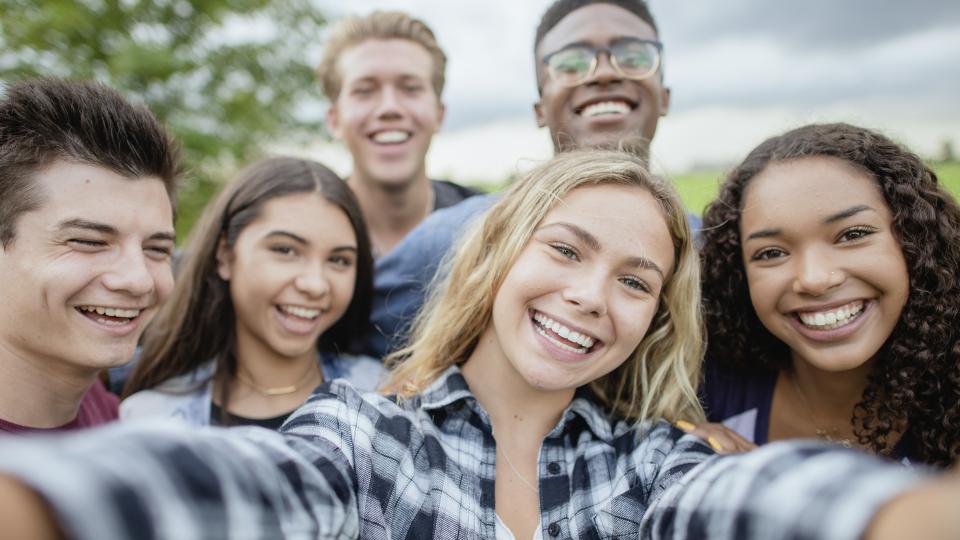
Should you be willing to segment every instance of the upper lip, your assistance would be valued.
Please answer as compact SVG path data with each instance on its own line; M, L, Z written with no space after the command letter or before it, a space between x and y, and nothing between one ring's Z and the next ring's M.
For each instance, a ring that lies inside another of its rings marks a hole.
M638 101L632 98L619 94L614 94L612 95L595 95L581 101L574 107L574 110L577 114L590 105L603 102L612 101L621 101L627 103L631 110L636 108L638 104Z
M831 302L812 305L805 305L801 307L793 308L788 311L791 313L810 313L824 311L837 308L859 301L866 303L869 300L865 298L852 298L850 299L833 301Z
M149 306L139 307L141 306L133 306L127 307L108 304L94 303L82 303L76 305L77 308L85 307L104 308L128 310L138 310L142 311L148 309Z
M531 314L531 318L536 311L572 330L580 334L591 338L596 342L603 343L604 341L602 338L598 337L596 333L590 331L571 323L567 320L561 317L559 317L549 312L533 308Z

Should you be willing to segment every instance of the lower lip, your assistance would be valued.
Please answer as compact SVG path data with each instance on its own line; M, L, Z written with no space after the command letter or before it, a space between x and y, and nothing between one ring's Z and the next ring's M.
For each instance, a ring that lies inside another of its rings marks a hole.
M845 326L839 328L828 330L823 330L813 329L802 324L798 317L792 314L787 317L796 330L808 339L820 342L833 342L842 340L849 337L865 324L866 319L871 315L875 302L873 301L864 301L863 309L853 322Z
M540 333L541 327L532 318L532 313L528 317L532 332L536 340L548 353L552 357L565 362L575 363L582 362L590 357L600 349L602 345L595 345L589 352L583 353L579 353L573 352L558 346Z
M384 155L389 157L405 155L408 151L409 144L412 140L412 137L405 141L396 143L377 143L376 141L370 140L378 154Z
M319 327L322 314L314 319L309 320L288 314L275 307L274 312L278 322L283 330L291 334L301 336L314 334Z
M113 322L101 322L104 318L98 314L88 312L75 308L79 315L86 321L95 326L99 330L116 337L125 337L135 332L139 327L143 317L144 312L142 310L138 316L133 318L122 324L117 324Z

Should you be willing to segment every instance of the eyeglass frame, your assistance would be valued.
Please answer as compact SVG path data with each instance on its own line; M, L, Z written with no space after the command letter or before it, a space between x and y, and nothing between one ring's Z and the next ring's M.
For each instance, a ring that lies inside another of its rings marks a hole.
M543 56L541 62L546 66L548 74L562 86L571 87L579 85L588 80L595 74L599 64L599 54L605 52L611 65L617 74L626 79L639 81L648 79L660 70L662 79L662 68L663 45L661 41L640 38L624 37L616 40L608 47L597 47L584 43L571 43ZM612 50L615 45L624 41L640 43L651 45L656 49L657 55L655 64L650 72L642 77L635 77L626 74L618 64ZM565 83L553 76L549 66L550 57L572 48L579 48L592 52L592 59L590 65L584 77L572 83Z

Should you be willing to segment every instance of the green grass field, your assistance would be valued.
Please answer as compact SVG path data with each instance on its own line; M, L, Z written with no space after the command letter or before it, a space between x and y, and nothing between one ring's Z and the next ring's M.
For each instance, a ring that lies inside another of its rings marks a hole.
M708 203L715 198L725 171L705 171L675 176L673 180L687 208L696 213L701 214ZM960 201L960 162L934 162L930 164L938 176L939 181Z

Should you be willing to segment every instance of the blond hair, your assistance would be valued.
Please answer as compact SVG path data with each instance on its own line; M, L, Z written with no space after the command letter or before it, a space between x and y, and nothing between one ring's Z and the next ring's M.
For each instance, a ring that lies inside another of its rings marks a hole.
M414 322L410 344L387 359L394 368L386 389L404 398L422 392L450 366L466 361L491 321L494 298L511 266L547 213L571 191L579 187L606 184L637 186L651 193L660 206L672 238L676 265L662 290L657 311L646 334L632 355L613 371L589 384L599 402L612 414L634 420L657 419L701 421L704 415L695 390L699 377L703 344L700 307L699 263L684 208L670 182L649 174L643 158L630 152L591 149L563 153L535 169L511 187L491 209L483 222L472 230L451 261L445 282L436 284L426 306Z
M423 47L431 57L433 66L431 81L437 99L441 96L445 81L446 56L437 42L434 34L424 22L399 11L376 11L366 16L350 16L340 20L333 27L325 45L322 58L317 70L324 93L330 101L335 101L340 94L342 81L337 64L340 56L344 50L369 40L403 39L411 41Z

